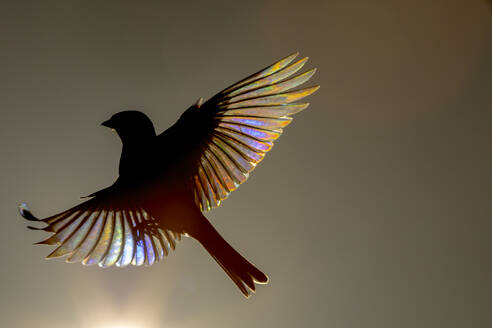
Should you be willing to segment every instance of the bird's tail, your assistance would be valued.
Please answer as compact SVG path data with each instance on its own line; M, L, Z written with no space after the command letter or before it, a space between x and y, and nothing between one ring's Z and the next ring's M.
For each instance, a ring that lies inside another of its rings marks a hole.
M255 291L255 282L261 284L266 284L268 281L268 277L242 256L225 241L222 237L208 221L205 217L201 220L200 229L191 235L200 242L209 253L229 276L245 296L249 297L251 293Z

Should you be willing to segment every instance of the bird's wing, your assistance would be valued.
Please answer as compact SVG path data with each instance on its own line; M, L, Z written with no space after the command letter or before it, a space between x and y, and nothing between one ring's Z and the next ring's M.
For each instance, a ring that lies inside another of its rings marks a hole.
M176 242L181 239L181 235L158 227L157 221L144 209L130 202L116 202L96 197L63 212L44 219L35 218L24 203L20 205L20 214L29 221L39 221L48 225L44 228L28 227L37 230L43 230L52 233L51 237L37 244L57 245L56 249L46 257L53 258L67 256L66 261L70 263L75 262L81 262L85 265L92 265L97 264L101 267L117 266L122 267L129 265L151 265L168 254L170 250L175 248Z
M193 159L196 163L190 174L195 194L195 201L202 211L216 207L233 191L248 178L249 174L273 146L273 141L281 135L282 131L292 120L291 116L307 108L308 103L295 103L299 100L314 93L320 86L314 86L302 89L291 90L308 81L317 69L311 69L301 74L295 75L307 61L307 57L293 62L299 53L295 53L240 81L225 89L201 105L201 101L187 110L176 124L175 129L187 134L188 139L193 132L194 143L188 144L191 152L195 152Z

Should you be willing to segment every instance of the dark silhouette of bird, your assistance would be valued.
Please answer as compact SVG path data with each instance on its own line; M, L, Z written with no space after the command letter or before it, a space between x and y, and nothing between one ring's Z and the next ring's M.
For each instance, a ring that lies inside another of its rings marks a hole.
M184 112L175 124L158 136L150 119L139 111L123 111L115 114L101 125L114 129L122 141L122 149L119 167L119 176L113 185L89 195L87 201L60 213L44 219L38 219L30 211L25 203L20 204L20 213L25 219L45 223L44 228L28 227L32 229L52 232L51 237L37 244L58 245L47 258L66 256L66 262L81 262L85 265L97 264L102 267L152 264L166 256L183 235L196 239L210 254L239 288L247 298L255 289L255 283L267 283L268 277L243 257L226 242L202 213L220 205L226 197L248 178L249 174L273 146L273 141L279 137L283 128L291 122L291 116L305 109L309 104L294 102L315 92L320 86L291 90L304 83L315 73L315 69L293 76L306 63L307 57L292 63L298 54L287 57L227 88L204 103L200 100Z

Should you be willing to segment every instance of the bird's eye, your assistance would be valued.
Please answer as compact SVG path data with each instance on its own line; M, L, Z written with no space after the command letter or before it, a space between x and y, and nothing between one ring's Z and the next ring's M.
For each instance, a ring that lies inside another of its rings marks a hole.
M113 128L111 128L111 131L115 132L116 130Z

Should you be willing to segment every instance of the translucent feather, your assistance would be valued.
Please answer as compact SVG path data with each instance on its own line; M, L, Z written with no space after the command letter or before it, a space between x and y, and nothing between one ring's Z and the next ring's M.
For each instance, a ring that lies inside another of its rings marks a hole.
M238 108L229 110L221 111L220 114L224 116L244 116L263 117L282 118L290 116L296 114L305 109L310 105L307 103L292 103L290 104L281 105L273 106L251 107Z
M97 243L95 247L88 257L88 258L84 260L83 264L90 265L97 264L102 261L108 250L112 240L114 228L114 211L108 211L106 216L104 228L102 230Z
M111 244L106 256L103 261L98 264L102 267L108 267L114 265L118 260L122 253L123 248L124 232L124 228L122 220L122 215L121 211L116 211L114 219L114 229Z
M282 80L290 76L295 73L304 66L308 59L307 57L306 57L279 71L264 78L262 78L246 85L227 94L228 97L233 97L237 95L243 94L250 90L257 89L269 85L273 85L277 82ZM299 84L304 82L300 82Z
M301 99L310 95L319 89L319 86L315 86L309 88L278 94L256 98L248 99L228 104L230 103L223 104L220 108L232 109L236 108L245 107L262 106L266 106L281 105L293 102Z
M297 52L290 55L278 61L264 69L238 82L224 90L220 93L224 94L228 93L244 85L266 76L270 75L275 72L280 70L286 66L291 62L297 57L299 53Z

